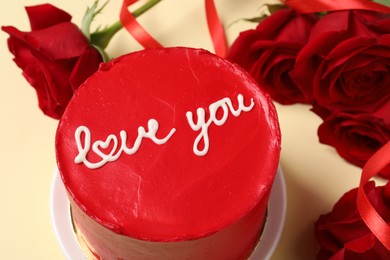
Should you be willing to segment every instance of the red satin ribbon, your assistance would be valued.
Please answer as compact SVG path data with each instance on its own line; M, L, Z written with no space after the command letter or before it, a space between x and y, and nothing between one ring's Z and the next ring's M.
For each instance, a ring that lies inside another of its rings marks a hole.
M156 40L145 30L143 28L137 21L136 19L130 11L129 13L128 7L138 1L139 0L124 0L121 8L120 15L120 21L125 29L146 49L155 48L159 48L163 46Z
M122 6L120 14L120 21L125 29L146 49L164 47L156 40L138 23L136 19L130 11L129 13L128 7L139 0L124 0ZM210 34L216 54L222 57L225 57L227 53L227 43L223 25L220 20L213 0L205 0L205 7L208 26Z
M331 11L356 9L361 10L368 10L381 12L386 13L390 13L390 8L386 6L380 4L369 0L282 0L286 5L299 12L304 13L309 13Z
M224 28L220 20L213 0L205 0L205 4L207 20L208 24L209 31L211 36L215 51L215 53L221 57L226 57L227 51L227 45L226 36L224 30Z
M364 167L363 170L358 191L357 202L357 206L362 218L366 224L372 232L385 247L390 251L390 224L385 222L372 205L369 200L363 188L366 183L381 170L390 163L390 142L385 145L370 158Z

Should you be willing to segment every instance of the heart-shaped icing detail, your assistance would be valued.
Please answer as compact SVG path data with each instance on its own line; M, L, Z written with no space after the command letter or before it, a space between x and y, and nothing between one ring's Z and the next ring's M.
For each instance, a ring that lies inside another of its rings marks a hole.
M92 146L92 149L95 153L97 155L102 158L101 164L105 164L107 162L113 161L118 159L121 154L122 150L119 150L116 155L115 152L117 151L118 145L118 140L116 136L112 134L107 137L105 141L103 141L99 140L94 142ZM106 150L111 146L112 146L111 151L107 154L102 150Z

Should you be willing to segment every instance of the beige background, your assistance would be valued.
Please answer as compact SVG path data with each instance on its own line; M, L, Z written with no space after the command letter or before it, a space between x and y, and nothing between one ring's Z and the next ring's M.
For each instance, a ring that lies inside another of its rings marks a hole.
M43 115L38 107L35 93L22 76L21 71L13 62L6 45L7 34L0 32L0 107L0 208L0 259L64 259L53 232L50 220L49 192L55 166L54 141L57 121ZM343 193L359 185L360 169L352 166L342 160L335 152L333 148L319 144L316 133L320 120L305 106L283 106L277 105L283 137L281 162L287 185L288 205L286 223L282 237L273 259L312 259L318 249L313 236L313 223L319 215L327 212ZM204 48L212 51L211 42L207 30L202 0L165 0L139 20L164 46L175 46L179 45ZM258 15L260 0L215 0L224 24L228 25L240 18L248 18ZM0 25L13 25L22 30L29 30L28 20L23 6L45 3L41 0L8 1L0 9ZM64 0L48 1L73 15L73 22L79 25L86 6L92 4L93 0ZM140 48L124 30L115 37L107 50L112 57ZM117 0L110 3L95 24L110 24L117 20L121 1ZM240 31L255 25L241 21L228 27L227 32L230 44Z

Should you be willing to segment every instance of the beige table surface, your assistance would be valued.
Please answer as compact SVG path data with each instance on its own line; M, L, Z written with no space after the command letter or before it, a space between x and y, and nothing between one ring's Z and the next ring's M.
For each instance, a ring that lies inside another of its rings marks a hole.
M0 139L0 168L0 259L64 259L56 240L50 221L50 188L55 166L54 139L57 121L43 115L38 108L35 92L21 75L21 71L14 63L6 45L7 34L0 32ZM313 237L313 223L319 215L327 212L343 193L358 185L361 170L343 161L332 148L319 143L316 133L320 120L305 106L283 106L277 105L283 137L281 162L287 186L287 215L283 235L272 259L313 259L318 248ZM202 0L165 0L141 18L140 22L165 46L186 46L197 47L213 50L207 30ZM216 4L224 23L229 24L240 18L256 16L260 0L216 0ZM28 20L23 6L45 3L41 0L3 1L0 10L0 25L13 25L22 30L29 30ZM72 21L79 25L87 5L92 4L93 0L46 0L74 15ZM141 48L125 31L121 31L110 44L108 51L111 56L115 57L132 50L137 50ZM97 23L108 24L117 20L121 0L113 0L106 8L103 15L97 18ZM240 30L253 27L254 23L238 22L227 28L227 33L230 44Z

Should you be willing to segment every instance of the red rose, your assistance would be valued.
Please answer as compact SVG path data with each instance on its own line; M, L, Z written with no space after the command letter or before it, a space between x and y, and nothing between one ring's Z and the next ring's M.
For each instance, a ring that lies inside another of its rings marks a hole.
M353 260L362 259L390 259L390 253L373 234L362 219L357 208L357 189L354 189L343 195L330 213L320 216L315 225L315 236L321 247L316 259L328 259L336 254L343 254L343 259L349 259ZM390 182L385 186L375 187L375 183L371 181L364 186L364 188L368 198L374 207L384 220L388 223L390 222Z
M242 32L232 45L228 59L239 64L251 74L258 82L270 95L276 101L283 104L290 104L300 102L308 103L308 101L300 90L294 83L290 77L290 72L294 66L297 54L306 43L311 29L318 18L314 15L300 14L290 9L283 9L274 13L258 25L256 29Z
M345 111L349 109L363 111L368 113L390 98L390 16L381 13L364 11L337 11L325 15L312 29L309 41L297 56L296 65L292 73L292 77L307 96L315 100L318 104L333 110L341 110Z
M335 147L339 155L351 163L361 167L363 167L369 158L380 148L390 140L390 125L387 123L390 119L390 113L387 113L386 118L378 118L370 114L354 114L342 113L332 114L328 111L316 107L312 110L324 118L324 122L318 127L318 134L320 142ZM383 168L379 175L386 178L390 178L390 166Z
M27 80L35 89L37 93L41 110L47 115L54 118L59 119L62 115L73 93L91 74L97 70L102 58L99 52L91 46L88 40L82 33L77 26L70 22L72 17L67 13L49 4L31 7L27 7L26 10L30 20L31 32L22 32L11 26L2 27L2 30L9 34L8 45L9 49L13 54L15 63L23 70L23 74Z

